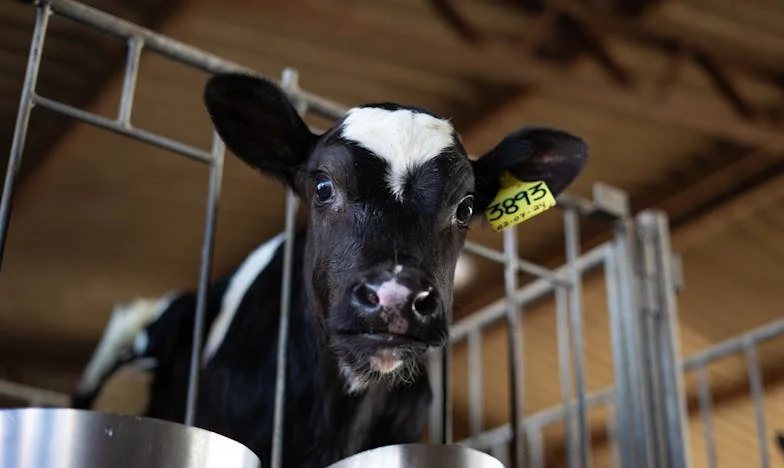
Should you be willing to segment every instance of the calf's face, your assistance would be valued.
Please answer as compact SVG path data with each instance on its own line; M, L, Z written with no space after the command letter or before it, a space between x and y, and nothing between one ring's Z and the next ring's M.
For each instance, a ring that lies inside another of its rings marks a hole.
M447 337L447 312L452 307L454 269L470 222L488 206L499 190L499 178L505 170L523 181L543 180L556 196L578 175L587 158L587 147L581 139L560 130L526 127L511 134L480 158L471 161L449 121L422 109L386 103L354 107L332 128L319 135L312 133L277 85L251 76L231 74L210 78L205 91L205 103L218 133L232 152L252 167L287 184L299 195L309 212L305 267L306 289L327 333L327 338L351 390L360 390L376 378L406 379L406 372L416 367L429 347L443 345Z

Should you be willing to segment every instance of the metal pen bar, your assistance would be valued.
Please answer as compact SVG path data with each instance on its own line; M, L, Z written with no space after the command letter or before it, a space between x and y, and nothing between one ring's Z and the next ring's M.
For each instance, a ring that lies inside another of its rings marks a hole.
M20 168L31 112L34 105L33 98L37 81L49 17L51 13L48 5L42 5L36 9L36 17L25 77L23 84L14 132L12 140L0 205L0 270L2 267L12 206L16 179Z
M503 231L503 242L506 259L504 270L505 295L508 350L508 372L510 396L510 414L512 437L513 463L520 468L524 467L525 457L521 428L521 422L524 412L523 407L524 395L524 375L522 358L523 344L522 328L520 323L519 302L516 301L515 294L517 287L517 227L513 226Z
M127 128L130 127L130 123L139 68L141 56L144 45L143 39L136 37L129 38L125 72L122 90L118 120L119 124Z
M639 309L635 266L637 262L633 239L633 225L630 220L625 219L617 223L614 237L616 265L621 304L620 315L622 334L626 348L626 368L629 421L628 431L635 467L646 468L655 467L651 458L648 409L647 396L642 385L642 373L640 360Z
M541 431L542 431L542 427L532 426L526 426L526 431L528 450L528 464L526 468L544 468L545 457L544 442Z
M741 336L724 341L706 350L686 358L683 362L683 371L690 371L698 368L709 362L717 360L727 356L744 350L749 342L757 345L761 343L778 337L784 335L784 320L778 320L769 324L745 333Z
M748 371L752 397L754 403L756 424L758 436L760 460L762 468L770 468L770 462L767 443L767 433L765 420L763 396L763 386L756 351L755 343L748 343L746 347L746 352L748 364Z
M481 432L483 424L482 418L483 412L483 406L482 389L483 383L482 360L482 339L481 330L476 330L468 336L468 376L469 380L468 384L469 388L469 420L470 434L473 438Z
M646 211L639 215L640 223L649 227L654 237L657 304L659 308L657 341L659 345L658 353L660 360L662 402L667 429L663 431L663 442L666 443L669 466L673 468L689 468L691 463L690 456L690 432L688 428L688 411L681 368L682 355L679 342L677 302L675 296L675 285L673 259L670 241L670 231L666 214L656 211Z
M492 446L491 450L491 455L501 462L503 466L507 466L508 462L508 448L506 443L503 443Z
M703 435L705 442L708 464L708 468L716 468L717 464L716 451L713 426L711 393L708 375L705 367L700 367L698 371L699 399L700 411L703 427Z
M444 410L441 406L443 400L440 398L434 398L434 401L430 408L429 431L428 443L435 443L443 440L442 427L442 417ZM440 350L428 352L429 379L434 395L443 395L441 374L442 356Z
M491 448L497 445L511 441L511 424L508 422L493 428L485 431L476 438L467 438L458 442L460 444L466 445L480 449ZM546 409L530 415L525 418L524 424L543 428L562 421L564 414L564 406L559 406ZM612 402L614 397L612 388L606 388L586 396L586 403L587 407L591 407Z
M207 297L210 284L218 206L222 181L225 149L222 141L218 134L214 131L212 154L204 231L198 284L197 299L193 330L192 346L189 366L188 389L186 402L185 425L193 425L195 421L199 387L199 378L203 338L204 334Z
M628 352L624 330L622 289L620 285L622 278L618 271L619 266L616 251L619 247L616 243L616 248L608 249L605 261L605 279L607 290L611 338L615 379L615 385L613 390L615 394L615 405L617 409L614 413L616 423L615 425L618 435L618 455L620 459L620 466L635 466L632 433L631 434L632 421L631 403L629 399L629 391Z
M605 405L607 410L606 426L605 430L607 435L609 451L610 451L610 467L619 467L624 466L620 463L619 456L619 449L617 427L614 423L615 406L609 403Z
M639 359L643 362L640 366L641 390L647 397L650 424L648 428L650 432L650 453L655 467L666 466L666 447L664 443L664 409L660 406L662 401L660 371L660 351L657 338L661 319L656 290L655 277L655 247L653 239L653 234L648 226L640 223L637 230L638 250L640 260L636 265L636 272L639 279L638 295L640 308L637 320L639 327Z
M50 5L53 11L66 18L90 26L107 33L127 39L135 37L144 41L146 47L159 53L173 60L210 73L235 72L252 74L276 82L273 78L258 73L248 68L221 58L215 55L159 34L91 7L84 5L72 0L38 0L47 5ZM346 108L341 105L304 91L297 90L296 97L304 100L308 106L309 110L325 118L338 119L345 113Z
M276 364L276 373L271 461L271 468L278 468L282 467L285 411L285 398L287 354L291 300L293 261L295 237L296 213L298 205L298 198L292 189L286 189L285 225L286 237L284 248L284 264L281 291L281 297ZM282 88L293 93L298 89L298 74L296 70L287 68L282 73ZM307 104L301 100L296 100L292 102L301 116L307 112Z
M568 468L574 466L574 456L577 449L576 445L577 441L575 437L573 412L570 403L573 398L571 361L571 338L569 333L567 293L565 287L557 287L555 296L556 304L556 315L557 341L562 401L564 412L563 422L565 432L566 446L565 455Z
M17 400L34 403L37 405L43 405L57 407L66 407L70 406L70 396L66 394L61 393L12 382L0 378L0 396Z
M558 278L551 270L521 258L517 258L517 268L522 272L548 280L558 285L568 284L568 281ZM503 253L479 244L470 241L465 243L463 250L468 252L485 258L503 264L505 261L505 256Z
M67 116L116 133L186 156L197 161L209 163L212 159L212 155L205 151L156 134L148 131L122 125L120 122L49 99L39 96L32 96L35 104Z
M506 312L506 299L501 299L460 320L450 328L450 341L455 342L465 338L471 330L483 328L503 318ZM542 279L534 281L515 292L515 300L520 303L530 304L552 292L555 286L552 282ZM576 262L576 268L584 274L602 265L604 257L609 245L605 243L598 246L579 257ZM568 266L563 266L554 271L558 277L566 277Z
M278 468L282 467L283 427L285 415L286 354L288 341L290 302L290 296L292 277L293 250L295 239L295 220L297 205L296 195L291 190L287 190L285 222L287 236L285 241L284 252L284 265L281 300L276 369L276 378L274 408L271 468Z
M441 407L442 412L440 421L441 441L444 444L451 444L453 439L453 419L452 394L450 382L451 378L451 367L452 363L451 354L451 343L447 342L441 350L441 365L440 369L441 373L441 394L442 398ZM448 318L448 323L451 323L451 311L447 312Z
M578 213L573 210L569 209L564 211L564 218L566 237L566 254L570 275L571 284L569 288L570 296L569 300L573 347L572 348L575 367L575 375L577 398L578 444L579 466L585 468L589 467L589 442L585 395L586 391L584 377L583 346L581 280L581 275L576 266L577 259L579 255L579 224Z

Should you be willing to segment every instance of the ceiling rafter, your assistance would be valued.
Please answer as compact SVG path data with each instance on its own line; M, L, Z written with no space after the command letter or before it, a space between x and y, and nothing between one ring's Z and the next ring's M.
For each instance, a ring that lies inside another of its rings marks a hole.
M441 73L480 78L501 83L520 83L534 86L540 91L587 104L622 112L728 139L737 143L752 145L763 151L772 152L784 151L784 133L770 125L752 122L729 113L713 112L719 103L717 99L691 94L683 94L663 101L660 97L639 87L625 89L567 72L561 67L517 54L513 47L488 43L480 49L434 39L429 32L412 28L402 31L384 22L362 17L361 13L333 10L306 5L293 6L274 4L269 9L286 10L297 15L298 21L314 31L323 30L342 40L361 40L379 54L394 54L413 66L426 66Z
M641 42L660 47L669 47L676 44L693 51L700 51L712 57L722 65L729 65L772 80L774 76L784 74L784 62L778 57L763 54L722 43L717 43L714 38L707 37L689 28L661 19L654 22L640 21L609 12L599 11L584 3L573 0L547 0L561 11L568 13L580 21L591 24L595 28L606 33L621 35Z
M753 119L758 113L747 101L735 87L726 73L722 71L720 66L706 53L696 50L693 54L693 59L703 70L710 79L717 91L727 99L737 114L746 119Z

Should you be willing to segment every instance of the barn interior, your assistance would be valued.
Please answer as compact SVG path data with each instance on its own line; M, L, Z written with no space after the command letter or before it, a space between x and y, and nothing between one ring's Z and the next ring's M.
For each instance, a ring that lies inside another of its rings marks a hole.
M301 88L348 106L374 101L395 101L425 107L450 118L471 154L482 154L519 125L554 125L582 136L591 147L591 160L568 193L590 199L596 182L626 191L633 212L654 208L668 214L673 249L681 258L683 283L677 298L679 343L684 358L782 319L784 255L784 47L784 4L776 0L588 0L221 0L83 0L86 4L273 77L289 66L297 69ZM159 149L42 109L34 109L22 161L0 276L0 406L25 405L18 395L53 401L72 391L116 303L197 286L209 168ZM756 350L765 391L766 434L759 435L744 353L722 359L708 368L714 413L715 461L708 456L696 374L685 374L691 466L784 466L784 455L774 443L773 431L784 428L784 339L769 339ZM126 44L116 38L53 15L38 77L38 94L114 119L123 86ZM284 192L276 182L262 178L234 157L226 157L214 250L213 277L230 272L259 244L284 230ZM146 50L141 55L133 114L133 125L208 150L212 128L200 98L207 75ZM0 10L0 156L8 159L35 21L35 7L15 0ZM523 312L526 415L561 404L554 304L550 298ZM588 277L583 286L585 380L588 393L613 385L612 344L601 277ZM483 427L493 428L509 420L505 333L499 328L485 333ZM504 296L503 270L497 263L470 256L456 292L454 318L459 320ZM520 226L519 256L548 268L556 268L565 261L563 224L559 210L550 210ZM468 436L468 371L465 353L457 348L453 375L455 440ZM134 412L142 403L143 376L125 376L135 384L120 383L99 402L112 410ZM594 466L611 466L604 412L590 413ZM583 252L609 239L607 227L590 220L580 220L580 245ZM545 434L546 467L565 466L562 428ZM471 241L501 250L502 235L478 224L468 235Z

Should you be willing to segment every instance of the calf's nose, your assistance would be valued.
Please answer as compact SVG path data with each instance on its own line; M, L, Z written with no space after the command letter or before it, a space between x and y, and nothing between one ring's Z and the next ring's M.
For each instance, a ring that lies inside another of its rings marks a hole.
M413 312L417 318L424 318L437 313L439 304L437 295L431 286L420 286L413 288L399 282L397 278L392 278L379 283L368 281L361 282L354 289L354 302L364 313L377 313L383 311L394 311L406 314Z

